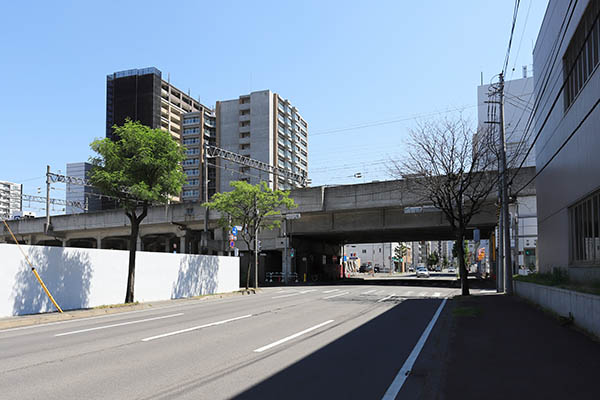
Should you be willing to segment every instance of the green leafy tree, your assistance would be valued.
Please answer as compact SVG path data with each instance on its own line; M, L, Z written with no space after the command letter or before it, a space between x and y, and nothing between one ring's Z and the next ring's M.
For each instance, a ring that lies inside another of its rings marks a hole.
M437 252L434 252L430 254L427 259L427 264L430 268L431 267L438 264L439 260L439 256L438 256Z
M128 120L122 126L114 126L116 141L107 138L93 141L89 147L99 155L90 159L94 166L90 177L91 183L104 194L119 198L119 204L131 222L129 267L125 303L134 302L135 256L140 223L147 215L149 205L153 203L168 203L169 197L179 195L185 179L181 164L184 158L183 148L172 139L170 134L159 129L152 129L139 123Z
M228 229L233 225L242 226L238 234L247 246L248 250L254 249L255 257L254 263L255 267L255 287L258 287L258 254L257 235L260 229L273 229L280 226L281 222L277 216L281 215L280 210L284 208L289 209L297 207L293 199L289 198L290 191L273 190L264 182L254 185L241 181L234 181L229 184L235 189L233 191L215 194L209 203L204 204L209 208L216 210L220 212L219 226ZM249 287L251 263L249 263L247 272L246 289Z
M399 245L394 248L394 256L397 260L400 266L406 261L405 259L407 252L408 248L404 243L400 243Z

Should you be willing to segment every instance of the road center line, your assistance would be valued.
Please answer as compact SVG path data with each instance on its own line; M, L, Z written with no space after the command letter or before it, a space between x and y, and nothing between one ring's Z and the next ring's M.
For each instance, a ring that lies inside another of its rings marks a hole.
M283 298L297 295L301 294L299 292L295 292L295 293L288 294L276 296L272 297L272 299Z
M254 352L262 352L283 343L296 338L302 335L310 332L328 324L335 321L333 320L329 320L324 322L287 337L277 341L254 350Z
M154 336L142 339L143 342L145 342L157 339L175 335L201 329L203 328L215 326L220 325L237 320L247 318L252 316L252 314L247 314L249 315L245 315L224 320L206 324L181 330L176 331Z
M363 295L368 294L375 291L375 289L374 289L372 290L371 290L361 293Z
M311 292L316 291L316 289L311 289L307 290L301 291L298 293L303 294Z
M382 398L382 400L391 400L395 399L402 386L408 377L415 362L439 316L446 303L447 299L443 299L440 305L427 326L407 359Z
M412 291L408 291L408 293L407 291L405 295L408 296L412 294L414 292Z
M322 293L331 293L333 292L341 290L339 289L332 289L330 290L325 291Z
M170 315L157 317L119 323L108 325L97 327L78 330L57 334L53 336L57 337L69 335L99 330L128 325L157 320L179 316L183 315L185 313L178 313L176 314L172 314Z
M329 299L345 295L351 293L349 292L343 292L341 293L340 293L333 295L322 298L324 299Z
M382 302L391 298L396 295L394 294L390 294L392 295L389 295L377 301L378 302Z

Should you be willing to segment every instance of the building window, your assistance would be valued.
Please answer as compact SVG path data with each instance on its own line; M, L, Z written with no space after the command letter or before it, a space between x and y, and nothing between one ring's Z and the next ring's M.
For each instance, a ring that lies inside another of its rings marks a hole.
M239 104L246 104L250 103L250 96L246 96L248 97L240 97L239 100Z
M199 149L197 148L186 149L185 153L187 156L194 155L198 155L199 153Z
M248 115L250 114L250 110L248 109L242 109L244 110L240 110L240 115L243 116Z
M250 132L244 132L240 133L240 138L249 138L250 136Z
M367 253L366 249L363 249L362 252L362 254L366 254Z
M250 126L250 121L241 121L240 123L240 127L246 127Z
M187 135L198 134L200 133L200 128L196 127L194 128L184 128L183 135Z
M596 67L599 63L600 41L600 29L599 25L600 5L600 1L590 1L573 35L563 58L563 73L565 82L564 93L565 110L568 109L589 78Z
M250 144L248 143L246 144L240 144L240 148L241 150L245 150L250 148Z
M569 221L570 263L574 265L588 265L592 264L597 265L600 263L600 228L599 224L600 202L600 191L597 192L580 201L569 208Z
M197 123L201 122L199 117L193 117L191 118L184 118L183 124L185 125Z

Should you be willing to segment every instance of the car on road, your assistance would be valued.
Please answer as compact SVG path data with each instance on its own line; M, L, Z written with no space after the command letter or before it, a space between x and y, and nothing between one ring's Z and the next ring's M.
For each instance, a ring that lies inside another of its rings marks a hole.
M456 268L454 266L450 266L448 269L448 273L456 273Z
M416 272L416 274L417 278L422 277L430 277L429 273L425 267L417 267Z
M408 272L415 272L415 268L413 266L409 266L408 268Z
M373 271L373 266L368 264L364 264L360 266L359 271L359 272L364 273L369 273Z

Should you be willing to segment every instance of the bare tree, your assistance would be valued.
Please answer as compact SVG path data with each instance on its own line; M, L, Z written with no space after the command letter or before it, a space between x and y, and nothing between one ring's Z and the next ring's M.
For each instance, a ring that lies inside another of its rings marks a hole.
M496 158L494 154L495 143L492 136L484 132L475 132L463 117L456 117L421 123L415 129L411 130L410 137L407 142L408 150L405 160L393 163L393 175L407 178L407 184L421 200L425 204L432 205L441 211L450 225L455 239L455 244L458 254L461 281L462 295L469 295L469 291L464 253L464 242L468 227L473 217L479 213L493 190L497 185Z

